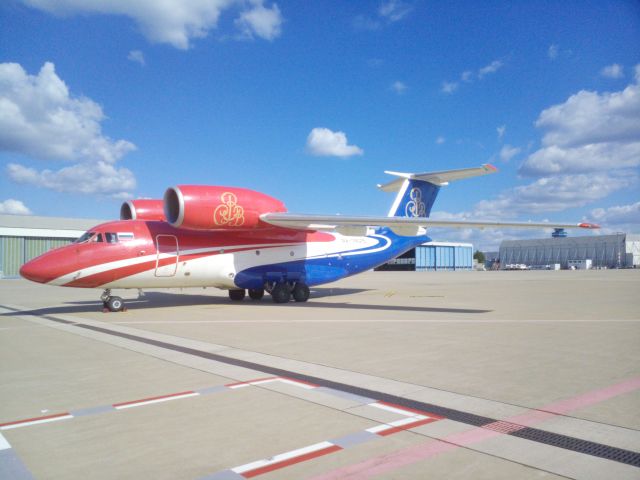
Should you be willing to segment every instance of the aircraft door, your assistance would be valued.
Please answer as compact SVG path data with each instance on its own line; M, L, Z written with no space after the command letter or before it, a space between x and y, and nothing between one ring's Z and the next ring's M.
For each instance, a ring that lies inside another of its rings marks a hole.
M157 253L155 275L157 277L171 277L176 275L179 256L179 250L177 237L172 235L156 235L156 241Z

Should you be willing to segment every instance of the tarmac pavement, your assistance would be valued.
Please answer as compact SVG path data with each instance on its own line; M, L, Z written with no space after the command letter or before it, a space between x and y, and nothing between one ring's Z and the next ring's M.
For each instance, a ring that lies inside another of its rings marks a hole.
M455 272L370 272L313 289L309 303L278 305L269 300L231 302L223 291L212 289L149 291L139 299L136 291L116 291L127 301L127 312L102 313L98 290L67 289L11 280L0 282L0 478L300 478L320 480L344 478L640 478L640 271L603 271Z

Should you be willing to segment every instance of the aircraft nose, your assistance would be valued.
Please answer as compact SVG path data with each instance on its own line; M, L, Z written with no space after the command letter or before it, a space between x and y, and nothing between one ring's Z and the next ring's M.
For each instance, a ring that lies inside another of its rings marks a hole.
M19 274L24 278L34 282L43 283L47 282L49 276L47 270L43 264L42 260L38 257L24 264L19 270Z
M22 277L31 281L41 283L49 283L58 284L59 279L64 279L64 276L76 270L77 266L77 253L75 245L67 245L47 252L27 262L20 268L19 272Z
M43 254L27 262L20 268L19 272L22 277L34 282L43 283L48 283L74 269L75 256L66 247L62 247Z

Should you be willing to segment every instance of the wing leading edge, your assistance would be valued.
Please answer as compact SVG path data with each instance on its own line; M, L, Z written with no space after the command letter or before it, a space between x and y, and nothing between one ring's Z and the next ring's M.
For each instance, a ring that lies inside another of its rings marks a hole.
M573 228L594 229L601 228L597 225L590 223L558 223L536 222L486 221L464 221L442 220L420 217L388 217L366 216L318 215L307 215L283 213L267 213L260 216L262 221L272 225L286 228L310 230L336 230L363 227L385 226L389 227L428 228L432 227L453 228L563 228Z

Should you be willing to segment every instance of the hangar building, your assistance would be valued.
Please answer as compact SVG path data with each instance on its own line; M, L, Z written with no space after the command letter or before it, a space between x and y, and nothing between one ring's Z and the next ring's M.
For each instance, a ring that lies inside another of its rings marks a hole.
M594 235L575 237L565 237L524 240L505 240L500 244L499 257L502 269L511 264L523 264L529 266L541 266L553 264L560 264L562 268L567 268L570 261L592 260L592 267L621 268L638 268L640 264L640 235L619 233L610 235Z
M450 270L472 270L474 262L473 257L473 245L469 243L427 242L415 248L379 267L375 270L435 271Z
M17 277L21 265L27 261L51 249L68 244L79 237L88 229L98 224L106 222L103 220L78 219L51 217L45 217L21 215L0 215L0 278L10 278Z

